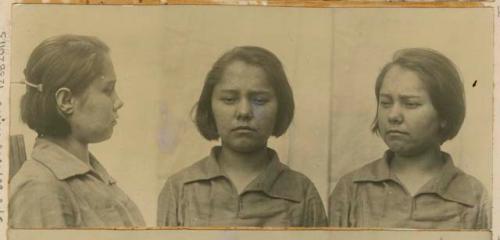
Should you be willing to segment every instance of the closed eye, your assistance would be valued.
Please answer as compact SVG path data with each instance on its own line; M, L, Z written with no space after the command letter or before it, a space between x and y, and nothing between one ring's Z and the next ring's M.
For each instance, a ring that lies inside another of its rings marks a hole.
M112 95L115 91L115 85L116 81L109 81L108 83L107 81L104 87L103 92L107 95Z
M412 102L409 102L405 103L405 105L406 107L411 109L419 107L421 104L419 103Z
M386 108L390 107L392 104L392 102L390 101L384 100L386 101L380 101L379 104L381 107Z
M112 87L106 87L103 92L107 95L112 95L115 90L114 86L110 86Z
M219 99L226 104L234 104L236 102L236 98L232 97L223 97Z
M258 105L264 105L270 101L268 98L264 97L256 97L252 99L252 102Z

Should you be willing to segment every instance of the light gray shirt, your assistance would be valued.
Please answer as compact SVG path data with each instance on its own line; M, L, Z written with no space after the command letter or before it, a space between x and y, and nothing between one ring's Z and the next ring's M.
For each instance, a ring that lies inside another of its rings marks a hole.
M9 195L9 225L13 228L71 228L141 226L145 225L143 218L136 205L129 198L116 184L99 162L92 155L90 159L90 166L62 148L48 140L41 138L37 138L30 160L26 161L11 181Z

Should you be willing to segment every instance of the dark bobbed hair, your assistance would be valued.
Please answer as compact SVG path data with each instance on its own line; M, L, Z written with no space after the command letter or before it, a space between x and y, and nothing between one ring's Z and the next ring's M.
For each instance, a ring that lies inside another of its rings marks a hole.
M270 51L260 47L252 46L241 46L233 49L223 54L214 64L206 76L205 81L196 109L195 122L198 129L202 136L208 140L216 140L219 138L212 109L211 99L215 85L220 81L227 66L234 62L239 61L261 68L265 73L269 81L277 96L278 108L276 121L272 135L278 137L284 134L288 128L293 118L294 112L294 102L292 90L290 86L282 65L279 59Z
M392 67L397 66L415 72L424 85L430 96L433 106L436 110L440 120L444 120L446 125L440 129L440 139L442 143L455 137L459 131L465 118L465 100L464 87L458 71L456 67L450 59L435 50L423 48L410 48L397 51L394 55L393 60L385 65L377 78L375 88L375 92L377 103L379 102L380 90L386 74ZM377 134L379 133L378 118L378 103L377 105L377 114L372 124L372 131Z
M63 87L70 89L75 96L77 96L85 91L95 78L103 74L106 56L109 52L108 46L97 38L89 36L71 35L60 35L46 39L35 48L30 56L24 71L25 79L29 84L42 84L42 91L30 86L26 86L26 91L21 100L21 119L40 136L46 136L61 137L69 135L71 131L70 127L67 121L58 110L55 95L56 91Z

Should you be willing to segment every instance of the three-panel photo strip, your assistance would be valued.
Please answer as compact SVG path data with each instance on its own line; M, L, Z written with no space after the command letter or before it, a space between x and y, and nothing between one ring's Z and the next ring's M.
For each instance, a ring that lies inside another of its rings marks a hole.
M494 239L493 199L494 193L494 129L495 9L491 7L322 7L199 5L147 5L11 4L10 9L10 58L8 102L9 172L5 171L8 239L251 239L262 238L291 239Z

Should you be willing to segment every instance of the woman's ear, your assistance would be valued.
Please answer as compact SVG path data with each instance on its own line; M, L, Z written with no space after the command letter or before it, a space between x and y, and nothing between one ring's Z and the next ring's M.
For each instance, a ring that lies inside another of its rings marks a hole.
M58 89L55 94L56 102L58 111L64 115L67 116L67 115L71 115L73 113L74 103L74 98L72 93L70 89L64 87Z

